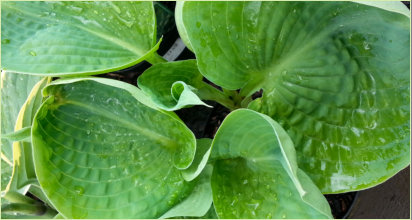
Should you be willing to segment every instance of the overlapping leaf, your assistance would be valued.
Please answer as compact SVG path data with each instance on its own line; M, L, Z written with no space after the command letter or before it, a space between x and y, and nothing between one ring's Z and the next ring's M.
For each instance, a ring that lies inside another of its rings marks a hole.
M125 83L106 79L89 78L57 81L44 89L44 94L49 97L41 106L35 118L32 130L32 140L36 173L42 189L58 211L67 218L157 218L186 198L192 191L195 184L186 182L181 175L181 169L187 168L193 161L195 150L195 139L193 133L172 113L159 110L135 87Z
M217 213L220 218L271 218L275 219L286 218L331 218L330 208L325 198L306 174L297 167L296 155L292 141L280 125L267 116L247 109L241 109L233 112L226 117L216 135L212 145L212 157L214 164L212 179L213 202Z
M41 80L41 77L18 74L11 72L6 71L2 71L1 76L1 133L4 134L10 133L14 131L17 117L21 108L29 95L34 85ZM1 151L8 160L12 162L12 142L6 139L1 139Z
M18 192L24 195L30 186L30 184L37 183L32 154L32 146L30 142L24 141L17 141L13 143L13 171L11 180L8 184L5 194L5 198L7 199L9 193L14 193ZM20 110L18 116L16 120L15 130L19 130L31 126L33 121L34 116L39 108L42 102L43 98L41 94L42 89L49 83L50 79L48 78L43 78L35 84L23 105Z
M200 72L211 81L227 89L241 89L241 95L248 96L259 89L263 88L263 97L251 103L249 107L270 116L281 124L287 131L293 140L296 148L300 167L310 176L323 192L332 193L363 189L376 185L390 177L410 163L409 135L410 97L409 61L410 39L409 18L402 14L379 8L350 2L178 2L176 21L183 37L192 48L196 55Z
M69 2L60 1L46 2L10 2L2 3L1 36L2 42L1 46L2 52L2 68L18 72L41 75L89 75L107 72L125 68L138 63L145 59L151 61L158 56L153 53L157 50L156 41L156 27L154 10L151 2Z

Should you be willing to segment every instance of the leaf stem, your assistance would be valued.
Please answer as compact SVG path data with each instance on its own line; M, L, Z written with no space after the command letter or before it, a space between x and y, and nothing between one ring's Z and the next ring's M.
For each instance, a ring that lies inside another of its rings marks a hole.
M197 94L202 100L210 100L215 101L232 111L240 107L241 106L236 106L232 99L230 99L230 95L226 94L225 93L206 83L202 83L204 84L204 86L198 89Z
M162 63L169 62L166 59L161 56L156 52L153 53L146 58L146 61L153 65L158 63Z
M9 204L5 204L1 206L2 215L3 213L18 214L27 215L40 216L49 218L53 218L57 213L56 211L50 208L40 204L28 204L16 203L13 203Z
M40 203L31 198L23 195L17 192L11 191L7 191L3 197L7 200L13 203L18 203L27 204L31 204L29 205Z

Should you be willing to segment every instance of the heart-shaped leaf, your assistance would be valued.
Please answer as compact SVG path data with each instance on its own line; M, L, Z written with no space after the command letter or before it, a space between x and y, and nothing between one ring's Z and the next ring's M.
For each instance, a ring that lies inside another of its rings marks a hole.
M182 16L175 22L181 22L191 46L196 55L200 72L211 81L227 89L241 89L240 94L247 97L259 89L263 88L263 97L250 104L249 108L265 113L280 123L288 132L296 146L299 165L314 181L324 194L363 189L379 184L393 175L410 163L409 130L409 118L410 82L409 78L410 58L410 19L402 14L379 8L350 2L185 2L177 8L177 17Z
M20 110L30 93L34 85L42 79L41 77L14 73L6 71L2 71L1 76L1 134L12 133L15 129L15 124ZM1 152L10 162L13 159L12 154L12 142L6 139L1 138Z
M248 109L240 109L229 114L225 119L217 132L212 144L212 156L214 164L212 179L213 202L217 213L220 218L267 218L271 219L290 218L332 218L330 208L325 198L306 174L297 167L296 155L292 141L280 125L267 116Z
M151 61L159 56L154 53L159 45L155 46L156 38L156 27L154 10L152 2L122 1L111 2L107 1L97 2L71 2L59 1L47 2L39 1L37 2L3 2L2 7L1 43L2 54L1 58L2 68L18 72L40 75L89 75L103 73L126 68L145 60Z
M181 175L181 169L187 168L192 162L195 152L195 136L174 113L159 110L147 99L139 89L129 84L113 80L97 78L81 78L56 81L43 90L44 95L48 97L37 112L32 128L32 140L36 173L42 189L58 211L67 218L158 218L184 199L194 187L193 182L186 182Z

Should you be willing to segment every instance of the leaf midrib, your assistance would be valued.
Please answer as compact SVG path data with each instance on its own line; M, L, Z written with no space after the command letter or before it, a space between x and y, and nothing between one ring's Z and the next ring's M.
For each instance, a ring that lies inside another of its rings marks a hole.
M139 56L142 56L147 53L147 51L136 47L127 42L123 41L119 38L113 37L104 33L92 30L85 27L81 25L77 25L69 22L61 21L59 21L69 26L72 26L80 29L90 33L95 36L115 44ZM55 20L45 17L40 17L37 15L33 13L14 7L9 4L6 4L2 7L12 9L23 14L33 17L36 20L42 21L43 20L47 20L55 23Z

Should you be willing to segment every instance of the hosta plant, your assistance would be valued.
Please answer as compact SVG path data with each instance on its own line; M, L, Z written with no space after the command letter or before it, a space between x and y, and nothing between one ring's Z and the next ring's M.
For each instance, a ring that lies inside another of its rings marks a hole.
M157 17L153 2L8 2L1 4L1 98L2 218L322 218L332 218L331 210L323 194L357 191L380 184L410 164L410 78L410 12L400 3L304 2L177 2L175 20L180 36L197 59L168 62L156 52L162 44L157 32ZM232 111L223 121L212 139L196 137L174 111L196 105L211 107L212 100ZM143 61L152 64L133 85L116 80L91 76L129 68Z

